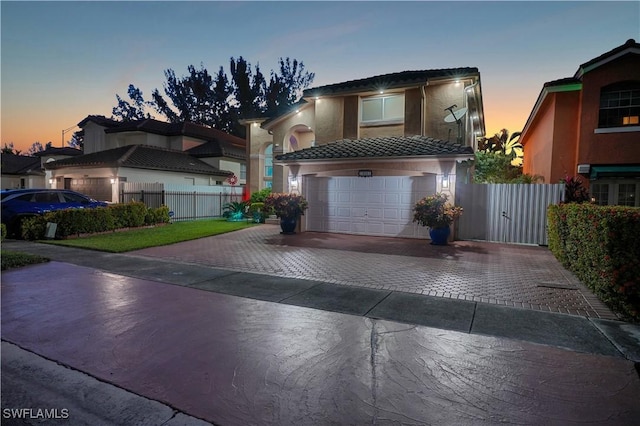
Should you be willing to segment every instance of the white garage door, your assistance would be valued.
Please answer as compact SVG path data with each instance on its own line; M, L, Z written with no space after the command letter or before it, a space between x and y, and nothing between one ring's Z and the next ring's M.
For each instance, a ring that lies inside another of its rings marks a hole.
M304 193L309 202L309 209L305 214L307 218L307 230L311 231L415 238L424 238L428 236L428 229L412 222L414 204L420 199L435 192L436 187L434 175L424 177L372 177L368 178L352 177L306 177L303 183Z

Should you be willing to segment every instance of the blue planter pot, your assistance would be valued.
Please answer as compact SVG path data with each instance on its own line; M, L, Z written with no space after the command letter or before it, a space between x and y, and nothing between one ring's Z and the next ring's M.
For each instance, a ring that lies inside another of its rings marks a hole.
M450 227L445 227L443 228L430 228L429 233L431 240L431 245L447 245L449 234L450 236Z
M295 234L295 231L297 223L297 218L293 217L295 218L281 218L280 220L280 224L282 232L280 233L285 234Z

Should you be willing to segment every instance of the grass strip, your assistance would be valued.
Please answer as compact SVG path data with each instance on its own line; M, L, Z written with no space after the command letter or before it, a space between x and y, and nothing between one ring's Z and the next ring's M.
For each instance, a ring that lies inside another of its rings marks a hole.
M126 252L146 248L166 245L230 232L256 225L247 221L229 222L224 219L204 219L194 221L178 222L151 228L145 228L94 235L79 238L60 240L48 240L40 242L58 245L116 253Z
M47 262L50 260L41 256L25 253L7 250L0 250L1 262L1 270L5 270L35 264Z

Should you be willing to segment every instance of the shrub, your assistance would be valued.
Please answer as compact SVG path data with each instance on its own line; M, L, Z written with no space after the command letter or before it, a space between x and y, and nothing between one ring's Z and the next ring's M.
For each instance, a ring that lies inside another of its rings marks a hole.
M91 209L69 209L56 211L26 219L22 226L22 237L29 240L43 239L46 234L46 226L48 222L57 223L56 238L64 238L74 235L86 234L110 231L121 228L143 226L169 222L169 209L165 206L158 208L147 208L142 202L132 202L127 204L119 204Z
M448 203L448 195L441 193L436 194L423 198L416 203L413 210L414 214L413 218L413 222L417 222L422 226L426 226L432 228L444 228L449 227L454 220L462 215L463 209L458 206L453 206Z
M266 198L264 203L265 207L268 211L272 211L280 218L296 218L304 214L304 212L308 207L308 202L303 196L291 193L272 193Z
M571 203L548 207L549 237L549 248L562 264L570 270L602 300L618 313L627 319L640 321L640 239L640 208L617 206L603 206Z
M260 202L264 203L266 199L271 193L272 192L271 188L265 188L263 189L258 191L251 194L249 201L251 204Z
M266 215L264 203L262 202L258 202L250 204L249 208L249 212L253 217L255 223L265 223L265 219L267 215Z
M223 213L223 217L231 221L238 221L243 219L248 206L246 202L242 201L232 201L223 205L224 212Z
M7 229L5 224L3 223L1 224L0 225L0 241L1 239L3 242L7 235Z
M153 225L162 223L166 223L170 222L169 209L167 206L162 206L158 208L148 208L145 217L145 225Z

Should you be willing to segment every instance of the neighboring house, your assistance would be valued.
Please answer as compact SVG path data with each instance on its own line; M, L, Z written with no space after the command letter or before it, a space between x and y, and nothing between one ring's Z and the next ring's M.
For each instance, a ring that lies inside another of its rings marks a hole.
M6 154L2 154L2 181L1 185L2 189L31 188L47 188L46 184L50 178L50 174L45 172L44 164L48 162L54 161L79 155L82 155L82 151L74 148L60 148L48 147L46 150L35 153L33 156L29 156Z
M134 182L175 184L184 185L221 185L233 173L226 171L222 171L184 152L144 145L129 145L48 163L45 167L52 172L56 187L75 190L95 199L115 202L119 201L119 182Z
M152 119L123 122L112 120L102 116L89 116L78 124L84 135L84 155L77 158L46 164L46 170L51 171L55 186L76 190L97 199L118 202L119 182L154 183L158 182L192 186L199 185L211 186L218 185L244 185L246 181L246 157L244 140L216 129L191 123L167 123Z
M412 222L412 209L417 200L438 191L448 193L451 201L455 201L455 185L457 180L468 181L470 170L464 161L472 159L477 137L485 133L483 106L478 68L456 68L419 71L407 71L329 85L305 90L302 99L289 113L266 120L242 120L247 127L247 151L249 158L249 185L251 193L267 186L278 192L301 192L309 201L309 209L303 218L302 230L410 237L423 236L426 231Z
M546 183L556 183L567 176L581 176L595 202L602 205L613 204L640 206L640 44L628 39L626 43L579 66L575 76L545 83L529 117L519 140L524 148L524 173L541 175Z
M41 160L37 157L9 154L2 153L1 158L1 189L45 188L45 173L41 167Z

